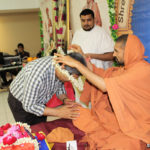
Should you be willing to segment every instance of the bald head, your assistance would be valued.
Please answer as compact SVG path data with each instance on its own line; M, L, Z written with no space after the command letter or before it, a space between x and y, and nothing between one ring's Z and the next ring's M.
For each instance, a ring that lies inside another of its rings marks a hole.
M124 35L119 36L117 40L116 41L116 42L121 44L119 45L124 49L125 48L128 37L128 34L124 34Z
M126 35L122 35L119 37L118 38L116 41L114 52L113 57L114 55L114 58L118 65L123 66L124 66L124 52L126 44L128 38L128 34L124 34Z

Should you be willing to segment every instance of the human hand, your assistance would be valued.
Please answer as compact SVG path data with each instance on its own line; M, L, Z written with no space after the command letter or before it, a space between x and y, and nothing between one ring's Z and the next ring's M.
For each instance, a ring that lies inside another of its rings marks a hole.
M86 58L87 57L91 57L91 53L85 53Z
M56 116L61 117L59 118L72 119L77 119L75 118L79 117L80 113L79 115L79 109L76 105L72 104L74 105L65 105L61 107L56 109Z
M72 99L65 98L64 100L64 104L67 105L71 105L82 106L80 104L75 102L76 101L70 100Z
M54 55L58 57L54 58L54 59L56 62L57 63L62 63L74 68L77 68L79 62L69 56L65 56L60 54L56 54Z
M82 54L80 55L84 55L84 54L81 47L79 45L73 44L74 45L70 45L69 48L70 49L76 52Z

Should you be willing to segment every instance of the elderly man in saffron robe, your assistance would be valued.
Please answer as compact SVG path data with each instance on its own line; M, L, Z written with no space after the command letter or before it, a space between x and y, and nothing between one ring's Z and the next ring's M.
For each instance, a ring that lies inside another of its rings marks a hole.
M90 100L92 104L92 110L80 107L80 117L73 121L74 125L81 130L85 132L85 137L81 140L88 141L90 150L146 150L146 143L150 143L150 64L144 60L144 54L145 50L143 45L136 35L123 35L119 37L115 45L114 56L120 65L120 67L114 67L110 68L105 71L103 69L97 68L93 65L91 68L90 64L88 69L76 61L67 56L60 56L56 61L61 62L73 67L77 68L87 79L84 90L81 96L81 101L87 104Z

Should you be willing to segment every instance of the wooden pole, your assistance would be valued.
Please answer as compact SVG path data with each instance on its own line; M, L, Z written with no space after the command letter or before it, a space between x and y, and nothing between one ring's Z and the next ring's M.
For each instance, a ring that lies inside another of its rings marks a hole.
M66 17L67 15L67 48L68 50L69 42L69 18L70 20L69 15L70 17L69 13L70 13L69 9L69 5L70 1L68 0L66 0L67 6L66 15L67 13Z

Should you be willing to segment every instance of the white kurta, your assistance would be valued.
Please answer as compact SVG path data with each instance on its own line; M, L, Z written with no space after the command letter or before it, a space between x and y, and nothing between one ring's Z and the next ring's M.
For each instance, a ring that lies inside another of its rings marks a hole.
M93 29L89 31L85 31L82 29L81 29L76 32L75 33L72 42L72 44L75 44L80 45L84 53L102 54L109 52L113 52L114 50L114 43L113 41L103 28L95 25ZM93 59L90 61L98 67L98 68L102 68L107 69L107 68L112 66L112 62L110 61L103 61L95 59Z

